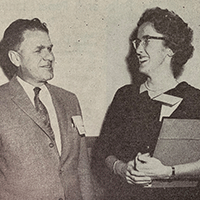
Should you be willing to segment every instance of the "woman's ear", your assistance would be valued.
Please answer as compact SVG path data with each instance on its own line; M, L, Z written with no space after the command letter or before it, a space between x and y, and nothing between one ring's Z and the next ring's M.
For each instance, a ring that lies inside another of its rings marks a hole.
M168 56L171 57L175 54L174 53L169 47L168 52Z
M21 61L19 53L13 50L9 50L8 55L9 58L12 63L17 67L19 67L21 63Z

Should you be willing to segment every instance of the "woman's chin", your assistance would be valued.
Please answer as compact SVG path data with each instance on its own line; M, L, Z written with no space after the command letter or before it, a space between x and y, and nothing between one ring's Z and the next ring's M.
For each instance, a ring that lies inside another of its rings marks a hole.
M149 71L147 66L143 65L140 65L139 70L139 72L143 74L148 75L148 71Z

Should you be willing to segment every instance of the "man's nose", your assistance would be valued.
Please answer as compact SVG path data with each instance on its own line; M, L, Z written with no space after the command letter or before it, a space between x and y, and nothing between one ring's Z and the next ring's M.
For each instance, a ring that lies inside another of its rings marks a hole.
M52 51L50 52L48 51L47 50L43 56L44 61L45 60L52 61L55 59L54 55Z

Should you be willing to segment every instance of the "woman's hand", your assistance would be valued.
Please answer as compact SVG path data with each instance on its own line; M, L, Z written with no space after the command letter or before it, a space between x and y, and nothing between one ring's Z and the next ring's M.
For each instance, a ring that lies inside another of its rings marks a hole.
M127 163L127 164L122 162L122 161L117 162L115 166L115 172L125 179L129 184L135 184L145 186L150 184L151 182L151 178L146 176L145 175L143 172L136 171L134 165L135 160L134 162L134 160Z
M151 178L145 175L145 173L141 172L135 170L135 161L130 161L130 163L129 161L127 165L126 178L127 182L131 184L136 184L145 186L146 185L150 184L152 182Z
M138 153L137 158L136 156L135 162L136 170L137 170L142 173L143 173L147 176L151 177L153 179L160 179L169 178L171 176L172 170L170 166L166 166L161 163L161 161L153 157L150 157L149 154L144 154Z

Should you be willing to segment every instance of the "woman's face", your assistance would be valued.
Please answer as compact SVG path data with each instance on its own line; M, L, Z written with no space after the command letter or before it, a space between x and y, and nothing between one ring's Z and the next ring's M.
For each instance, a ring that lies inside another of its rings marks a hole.
M136 50L137 56L139 60L140 65L139 70L140 72L145 74L148 76L165 72L166 69L171 71L170 65L171 59L169 55L170 50L169 48L164 46L164 36L156 31L150 22L145 22L139 27L137 37L137 41ZM151 38L148 36L151 36L155 38Z

